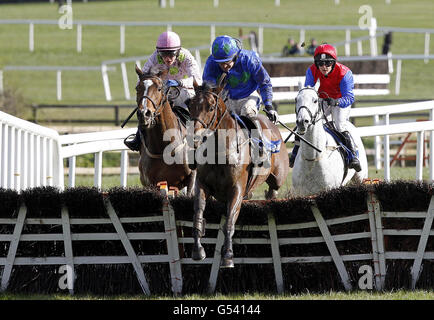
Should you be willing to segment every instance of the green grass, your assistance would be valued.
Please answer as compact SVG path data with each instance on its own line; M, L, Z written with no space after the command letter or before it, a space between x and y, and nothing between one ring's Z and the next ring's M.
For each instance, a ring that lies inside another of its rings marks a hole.
M302 25L357 25L361 16L357 10L367 2L362 0L342 1L338 7L331 0L281 1L281 6L276 8L271 0L240 1L222 0L218 8L213 8L212 1L196 0L177 1L175 8L160 9L157 1L109 1L105 2L73 3L73 20L131 21L207 21L268 23ZM99 65L104 60L149 54L154 50L156 37L166 27L126 27L126 54L119 54L119 27L83 26L83 53L76 53L76 30L62 30L56 25L35 25L35 50L32 54L28 49L28 25L0 25L0 68L7 65ZM432 17L434 3L430 0L407 1L403 0L394 0L391 6L382 1L372 1L371 5L379 26L434 28ZM15 88L30 103L57 103L56 98L55 72L32 72L8 71L4 73L5 87ZM63 103L106 103L100 72L71 72L62 73ZM427 65L422 61L403 61L400 98L434 98L431 83L434 65L431 60ZM57 5L47 3L11 5L1 5L0 19L59 19L61 15L57 10ZM393 37L392 52L396 54L423 54L424 44L424 34L395 33ZM210 31L208 27L173 27L181 36L184 47L192 47L209 43ZM298 31L290 32L274 29L264 29L264 54L279 52L289 36L299 38ZM331 43L344 40L344 31L306 30L306 39L313 37ZM119 65L116 71L110 73L110 81L114 103L125 103ZM60 117L83 117L83 110L74 110L66 114L59 110L45 112ZM136 78L133 63L127 64L130 90L133 94ZM227 28L217 27L216 33L238 36L239 28ZM352 37L367 35L366 31L354 31ZM86 110L84 118L94 117L92 110ZM205 49L201 53L203 64L208 54ZM434 41L430 41L430 52L434 52ZM122 109L121 118L125 117L129 112ZM369 43L364 43L364 52L368 52ZM378 44L381 50L382 39L378 37ZM354 54L357 48L353 45L351 49ZM395 87L393 75L391 87ZM243 28L246 35L250 30ZM337 50L343 52L343 46ZM389 98L398 98L392 94Z

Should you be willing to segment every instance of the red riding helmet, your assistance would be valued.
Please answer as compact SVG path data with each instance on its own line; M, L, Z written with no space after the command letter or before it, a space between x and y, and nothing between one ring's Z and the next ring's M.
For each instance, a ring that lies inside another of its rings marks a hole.
M337 60L337 55L336 50L332 45L328 44L322 44L315 49L314 56L315 60L327 60L331 58L334 58L332 59ZM322 56L322 54L325 54L325 56ZM327 55L330 56L330 57L327 57Z

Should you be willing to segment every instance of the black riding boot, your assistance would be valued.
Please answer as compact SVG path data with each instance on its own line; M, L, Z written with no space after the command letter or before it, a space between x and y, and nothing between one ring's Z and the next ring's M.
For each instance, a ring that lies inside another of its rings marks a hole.
M289 160L289 167L292 168L293 168L297 154L299 149L300 144L300 140L296 135L295 137L295 144L290 157Z
M259 140L257 144L253 144L257 146L258 150L258 155L259 157L256 162L258 164L260 164L267 160L267 156L264 152L264 138L261 125L257 117L249 117L249 118L255 125L256 129L258 133L258 136L255 137Z
M132 134L128 136L128 137L124 139L124 143L127 147L133 151L140 151L140 134L139 130L137 130L136 134ZM130 138L133 137L133 138L131 141Z
M358 158L357 157L357 148L349 132L347 131L343 131L345 132L341 132L341 133L345 139L344 144L345 142L346 147L350 150L353 156L352 159L349 164L349 168L355 169L356 173L357 172L361 171L361 166Z

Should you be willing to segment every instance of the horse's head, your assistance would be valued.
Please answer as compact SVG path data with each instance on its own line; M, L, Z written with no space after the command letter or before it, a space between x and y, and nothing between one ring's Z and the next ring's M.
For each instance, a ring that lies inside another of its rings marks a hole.
M318 94L314 88L310 87L305 87L299 91L297 96L295 100L296 104L295 106L297 130L299 134L303 135L306 131L308 127L315 124L321 117L321 108L319 107L319 103Z
M136 65L136 72L139 78L139 81L136 87L136 99L138 108L137 115L140 126L150 127L156 124L156 117L158 117L164 105L167 101L167 97L164 91L163 80L159 77L163 74L151 72L149 73L143 73Z
M207 135L214 132L217 128L222 117L226 111L226 107L223 101L219 95L222 89L213 87L206 83L199 87L194 80L195 95L190 102L190 106L189 108L192 120L194 121L194 145L196 149L200 143L203 142Z

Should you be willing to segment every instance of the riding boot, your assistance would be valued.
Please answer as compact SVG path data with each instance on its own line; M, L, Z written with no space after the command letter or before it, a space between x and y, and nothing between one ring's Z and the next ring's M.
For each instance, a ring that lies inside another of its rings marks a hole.
M257 148L259 157L257 163L258 164L260 164L267 160L267 156L264 152L264 138L261 125L259 121L256 117L249 117L253 122L255 125L258 135L255 137L258 139L257 143L253 142L254 147Z
M289 160L289 167L292 168L294 167L295 160L300 146L300 138L297 136L295 136L295 144L290 157Z
M128 137L124 139L124 143L130 150L135 151L140 151L140 133L138 129L136 133L137 134L132 134L128 136ZM133 137L133 138L131 141L130 138Z
M354 142L351 135L348 131L343 131L345 132L341 132L345 140L345 146L349 149L352 154L352 156L349 163L349 168L355 169L356 173L357 172L361 171L361 166L358 157L357 147Z

